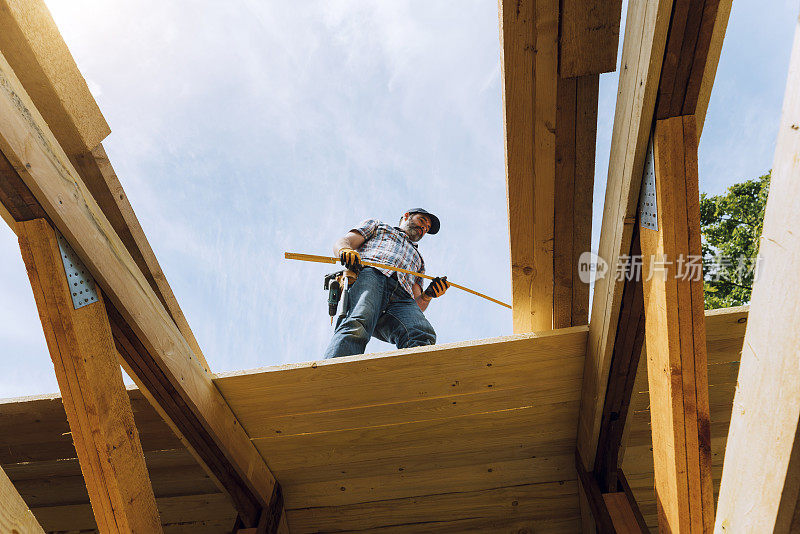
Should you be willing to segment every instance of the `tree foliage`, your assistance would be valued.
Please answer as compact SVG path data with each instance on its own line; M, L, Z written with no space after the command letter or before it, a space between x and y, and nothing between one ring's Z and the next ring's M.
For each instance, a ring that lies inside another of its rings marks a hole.
M749 302L757 266L758 244L762 232L764 213L769 189L770 173L757 178L732 185L725 194L714 196L701 195L700 204L705 301L705 307L709 309L742 305Z

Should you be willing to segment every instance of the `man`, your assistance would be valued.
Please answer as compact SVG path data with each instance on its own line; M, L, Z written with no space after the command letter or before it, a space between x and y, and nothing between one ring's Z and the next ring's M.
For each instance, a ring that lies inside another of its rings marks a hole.
M346 313L339 318L331 341L325 353L325 359L364 353L367 343L372 336L401 348L434 344L436 339L435 331L423 314L432 299L442 296L449 287L446 277L436 277L423 293L422 288L423 279L413 275L369 267L363 267L362 260L389 265L424 274L424 262L416 244L426 234L436 234L440 227L439 218L423 209L417 208L405 212L398 227L392 227L374 219L365 220L334 244L334 253L345 267L359 273L356 282L349 288Z

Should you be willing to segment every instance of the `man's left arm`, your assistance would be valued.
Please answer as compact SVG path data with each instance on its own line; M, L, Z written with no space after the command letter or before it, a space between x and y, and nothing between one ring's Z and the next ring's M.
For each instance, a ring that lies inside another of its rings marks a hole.
M427 308L432 298L424 294L420 285L415 283L412 287L414 298L420 309L424 312Z

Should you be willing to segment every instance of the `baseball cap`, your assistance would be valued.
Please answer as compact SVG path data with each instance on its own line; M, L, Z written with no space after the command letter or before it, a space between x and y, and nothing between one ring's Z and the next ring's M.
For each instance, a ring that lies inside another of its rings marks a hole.
M407 213L414 214L425 214L430 218L431 222L431 227L427 233L432 235L438 233L440 226L440 222L437 216L433 214L422 208L414 208L407 210Z

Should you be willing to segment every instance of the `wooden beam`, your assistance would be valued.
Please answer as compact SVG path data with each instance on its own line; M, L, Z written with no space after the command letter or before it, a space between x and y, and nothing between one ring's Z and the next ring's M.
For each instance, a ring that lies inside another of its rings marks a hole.
M656 100L666 102L666 87L675 87L676 72L681 71L686 87L681 104L681 113L694 108L701 114L697 120L702 125L711 91L730 9L730 0L707 0L703 3L686 0L645 0L629 3L622 57L622 61L599 250L599 255L609 265L612 275L621 256L629 254L646 148L652 125ZM578 446L587 466L593 465L596 452L616 335L618 330L624 284L609 274L595 281L579 428ZM677 56L677 63L671 63L665 52L667 41L681 45L684 25L675 20L676 13L691 11L689 7L700 19L694 50ZM704 5L699 16L696 9L699 4ZM662 73L662 66L671 70Z
M725 456L716 522L716 532L795 532L798 528L798 496L800 489L800 371L798 359L800 312L796 276L800 263L800 215L796 209L800 198L800 163L797 156L800 151L800 23L796 28L764 222L759 248L762 269L754 284Z
M0 7L0 51L6 58L64 150L70 155L85 150L93 150L111 131L103 116L43 0L1 0Z
M98 526L101 532L161 532L161 525L128 395L123 382L102 295L98 294L96 302L74 310L71 293L77 290L79 282L70 283L66 274L54 231L46 220L37 219L17 223L21 251L31 283L70 425L71 432Z
M644 331L645 321L642 282L633 272L626 280L623 292L620 316L614 347L597 448L593 471L602 490L607 492L615 491L618 486L618 469L622 458L621 449L627 416L644 341ZM641 257L638 227L634 231L630 255L634 257Z
M44 534L44 531L4 471L0 468L0 531L19 534Z
M662 119L684 115L692 115L696 112L699 96L707 73L706 65L717 23L717 14L720 0L676 0L673 5L670 29L662 71L656 108L656 119ZM717 42L721 45L721 36L717 34ZM712 80L715 69L710 74Z
M561 25L559 74L565 78L613 72L616 67L622 4L622 0L561 0Z
M593 467L596 452L614 344L618 324L624 284L612 275L619 256L629 253L643 166L651 125L672 4L672 0L647 0L629 3L623 47L618 95L616 107L599 251L599 256L610 266L611 272L608 276L598 278L595 283L584 377L578 434L578 446L585 466Z
M560 328L587 324L589 311L589 284L581 279L578 270L581 254L591 249L591 215L593 194L599 76L590 75L577 78L559 78L556 129L556 179L554 217L553 265L554 279L553 310L553 328Z
M514 332L520 333L553 328L553 257L555 182L555 137L558 73L558 0L502 0L499 5L502 77L503 81L507 192L509 219L512 273L512 297Z
M701 258L699 196L697 166L697 141L693 115L657 121L653 141L658 222L658 230L640 227L645 315L645 331L656 490L660 530L667 532L711 532L714 519L714 500L711 469L710 419L708 394L702 273L681 271L681 264L693 258Z
M279 491L273 476L197 358L124 246L24 90L5 59L0 56L0 150L55 225L82 259L108 298L107 305L118 349L122 339L131 347L122 355L130 358L127 363L134 379L211 475L230 495L250 526L256 523L263 509L269 509Z

